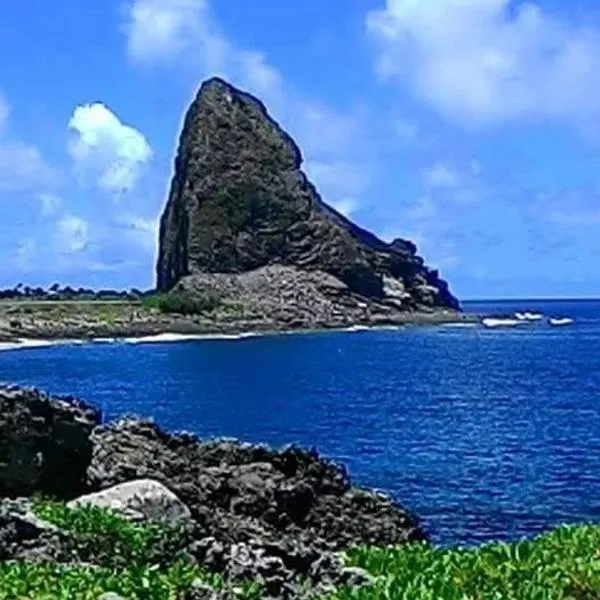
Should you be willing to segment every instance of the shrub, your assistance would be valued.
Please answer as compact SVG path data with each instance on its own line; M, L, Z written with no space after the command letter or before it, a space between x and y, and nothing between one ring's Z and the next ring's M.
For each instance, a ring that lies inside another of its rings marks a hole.
M214 294L196 295L186 292L171 292L167 293L159 293L142 298L142 304L147 307L157 309L162 313L171 314L194 315L211 312L217 309L221 304L220 298Z
M62 503L35 498L33 509L39 517L69 532L74 539L77 550L77 560L90 564L31 563L22 561L0 562L0 600L96 600L104 593L113 592L126 599L173 600L188 597L196 582L200 581L216 590L229 586L219 574L208 573L180 552L183 532L178 527L154 523L132 523L112 511L93 507L68 508ZM256 582L246 582L235 586L236 596L240 600L259 600L263 588Z
M421 544L389 549L361 548L349 552L349 560L354 565L364 568L377 578L374 587L359 589L343 589L334 594L330 600L565 600L597 600L600 596L600 526L584 526L580 527L563 527L533 540L525 540L510 544L502 543L488 544L475 549L440 549Z
M75 538L78 557L84 562L91 561L98 565L113 567L148 564L171 562L180 555L187 542L185 532L180 526L160 523L133 523L116 513L92 506L84 506L73 509L67 508L64 503L37 499L34 504L34 511L40 518L55 525L71 534Z

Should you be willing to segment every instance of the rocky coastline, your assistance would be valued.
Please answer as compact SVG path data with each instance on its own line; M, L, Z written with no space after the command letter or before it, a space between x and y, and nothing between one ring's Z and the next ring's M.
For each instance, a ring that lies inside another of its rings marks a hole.
M398 327L416 325L435 325L451 323L480 323L480 316L447 309L441 309L357 317L347 314L332 319L302 315L291 310L289 318L280 318L276 312L250 315L226 314L186 316L174 314L162 314L157 311L148 310L135 304L104 303L98 302L79 303L59 302L52 303L40 302L0 304L0 342L8 343L23 340L79 340L140 338L165 334L199 336L232 336L248 334L269 334L344 330L354 327Z
M191 561L233 583L243 580L257 580L270 598L312 597L340 585L363 585L369 582L368 574L344 565L344 550L361 545L399 545L428 539L417 517L384 495L353 486L346 469L321 457L316 450L290 446L277 450L266 446L225 439L203 441L188 433L170 434L151 421L133 417L104 425L99 410L73 397L53 397L34 389L6 386L0 388L0 561L78 563L77 545L67 532L38 518L32 513L33 494L69 502L68 506L90 505L118 512L131 521L167 521L182 524L182 536L177 542L179 549ZM156 560L168 559L160 554L160 543Z

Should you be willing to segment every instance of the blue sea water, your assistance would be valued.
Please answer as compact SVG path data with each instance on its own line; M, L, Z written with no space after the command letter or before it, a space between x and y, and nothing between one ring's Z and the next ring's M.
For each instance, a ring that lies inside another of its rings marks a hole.
M278 445L293 442L316 447L326 456L347 463L355 483L385 490L420 516L433 540L441 544L469 544L534 535L558 524L600 520L600 301L467 303L467 311L506 314L524 310L575 318L573 326L552 328L545 322L504 329L425 327L345 333L335 332L223 340L146 344L69 345L0 352L0 380L35 385L53 392L77 395L102 407L109 418L126 413L150 415L167 428L193 431L203 436L225 436Z

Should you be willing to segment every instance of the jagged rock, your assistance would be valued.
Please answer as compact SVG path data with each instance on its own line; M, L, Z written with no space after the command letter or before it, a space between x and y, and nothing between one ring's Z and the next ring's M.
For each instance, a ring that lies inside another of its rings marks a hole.
M321 543L324 548L341 549L353 544L369 543L378 544L400 543L425 538L416 519L393 502L374 493L353 488L345 469L321 458L315 449L310 451L291 446L278 450L232 441L201 442L188 435L168 435L150 421L124 420L113 424L96 428L92 435L94 450L88 473L90 489L99 490L139 478L149 478L163 483L179 497L208 536L213 536L222 542L235 543L258 538L268 541L277 541L283 533L299 540Z
M188 548L191 555L208 569L225 574L227 579L240 580L251 578L262 582L269 596L284 598L299 597L298 576L326 589L360 577L346 570L335 552L359 544L399 544L426 538L416 518L382 495L353 487L345 469L320 457L317 451L288 446L280 450L229 440L200 441L187 434L169 435L150 421L124 420L110 425L98 427L93 433L94 452L88 473L90 489L102 489L136 477L149 477L166 485L188 506L196 526L195 540Z
M0 500L0 562L10 560L23 560L43 562L67 560L73 547L69 536L56 527L36 517L27 499L11 500Z
M93 506L113 510L133 520L146 520L168 522L175 522L188 521L190 517L190 510L166 486L150 479L141 479L120 484L98 492L81 496L69 502L67 507L74 508L81 506Z
M37 492L67 498L82 492L85 484L86 471L92 455L91 431L100 421L100 413L96 409L72 398L50 397L36 390L11 386L0 388L0 496L24 496Z
M157 272L157 288L166 292L182 281L189 287L198 287L197 282L186 283L185 276L197 276L220 283L209 274L247 274L272 265L316 273L317 279L334 278L342 286L346 297L356 296L378 303L385 303L387 290L392 289L390 310L403 311L426 307L458 308L458 303L437 271L427 268L412 242L399 239L389 244L356 225L325 204L302 170L302 155L296 144L272 118L259 100L218 78L204 82L186 115L180 139L168 201L161 220ZM317 285L319 302L328 297L341 311L344 307L335 294L330 296L324 286ZM285 289L286 272L278 271L276 278ZM310 298L298 304L303 312L310 306ZM267 292L256 290L257 305Z
M317 451L290 446L278 449L231 440L201 441L191 434L167 434L151 421L128 419L93 427L100 420L97 411L75 400L49 397L34 390L0 389L0 446L7 457L23 456L24 471L20 480L4 465L2 490L52 493L57 491L74 506L89 503L118 510L135 518L184 520L178 538L155 544L156 564L171 561L175 548L234 583L250 579L262 583L266 597L287 599L308 597L347 583L362 584L370 582L366 574L345 567L340 552L358 544L401 544L427 538L415 517L383 495L353 487L345 468L320 457ZM102 566L110 556L89 555L89 549L78 547L76 539L34 517L27 501L0 500L0 561L17 558L57 561L79 560ZM234 586L216 592L203 588L189 593L187 599L204 598L223 600L236 597ZM32 448L42 453L42 462L30 465ZM74 456L74 463L63 462L59 471L57 459ZM60 485L47 479L52 475L60 479ZM80 497L83 485L87 496Z

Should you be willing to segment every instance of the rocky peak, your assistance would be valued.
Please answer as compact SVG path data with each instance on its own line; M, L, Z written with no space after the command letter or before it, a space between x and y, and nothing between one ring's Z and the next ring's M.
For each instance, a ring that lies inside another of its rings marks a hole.
M392 287L403 290L406 309L424 306L458 308L458 303L436 272L425 267L412 242L400 239L388 244L355 224L324 203L315 188L301 169L302 155L294 140L273 120L260 100L219 78L213 78L203 83L184 120L169 197L161 220L157 274L157 288L163 291L171 290L184 276L205 273L243 273L271 265L283 265L305 270L325 272L338 278L352 293L368 298L384 300L390 279L395 281Z

